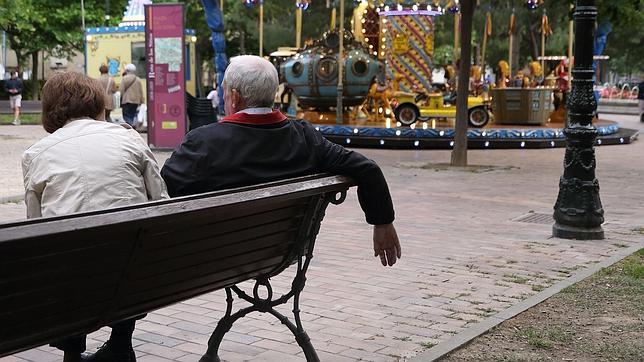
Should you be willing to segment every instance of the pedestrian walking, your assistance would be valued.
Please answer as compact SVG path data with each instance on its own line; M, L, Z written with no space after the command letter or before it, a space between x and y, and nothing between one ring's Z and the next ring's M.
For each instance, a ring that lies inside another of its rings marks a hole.
M125 74L122 79L119 90L121 94L121 102L124 121L133 127L137 116L138 107L144 102L144 97L140 78L136 74L136 69L135 65L130 63L125 66Z
M10 106L13 112L14 116L13 125L20 125L20 112L23 88L23 84L21 80L18 76L18 71L12 71L10 79L4 83L4 90L9 94Z
M210 100L211 100L213 109L215 110L215 113L218 113L219 99L218 91L217 87L217 83L216 82L213 84L213 88L209 93L206 98Z
M105 120L109 122L113 122L110 116L111 111L115 109L114 99L114 95L117 90L116 84L113 78L109 76L108 71L108 67L105 65L101 65L99 69L100 73L99 81L101 82L102 87L105 91Z
M643 80L639 83L638 88L638 99L639 107L640 121L644 123L644 80Z

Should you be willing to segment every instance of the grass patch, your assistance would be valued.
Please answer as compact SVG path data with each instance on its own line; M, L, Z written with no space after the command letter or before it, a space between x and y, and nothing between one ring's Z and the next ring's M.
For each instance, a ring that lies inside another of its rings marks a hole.
M423 342L419 343L421 347L426 348L424 349L429 349L437 345L437 343L432 342L428 341L427 342Z
M541 285L532 285L531 289L534 291L539 292L544 290L545 288L545 286Z
M572 340L571 335L562 329L557 327L550 328L541 330L533 327L529 327L519 332L520 336L526 339L529 345L541 349L550 349L557 343L563 343Z
M504 276L504 281L518 284L526 284L529 280L529 278L523 277L516 274L507 274L505 275Z
M20 115L21 125L41 125L41 113L26 113ZM14 119L13 114L0 114L0 125L10 125Z
M412 340L411 337L406 336L402 337L400 337L394 336L393 338L394 340L405 341L410 341Z

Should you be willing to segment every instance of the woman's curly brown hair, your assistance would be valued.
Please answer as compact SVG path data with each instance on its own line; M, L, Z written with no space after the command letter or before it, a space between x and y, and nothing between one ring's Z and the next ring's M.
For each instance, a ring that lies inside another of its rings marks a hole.
M86 118L97 119L104 111L104 97L105 91L99 81L77 72L60 72L53 75L45 84L43 88L42 103L42 121L44 129L49 133L52 133L66 124L69 120L81 118Z

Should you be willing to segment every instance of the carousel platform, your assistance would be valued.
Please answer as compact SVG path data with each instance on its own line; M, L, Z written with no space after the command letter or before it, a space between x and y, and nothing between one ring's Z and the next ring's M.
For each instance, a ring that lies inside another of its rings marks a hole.
M400 127L383 122L374 122L356 121L340 124L330 123L326 120L320 120L314 121L309 119L326 138L335 143L353 147L404 149L452 149L454 142L454 128L447 124L422 122L411 127ZM565 147L565 136L563 132L564 125L560 123L543 126L525 126L497 125L493 123L483 128L469 128L467 133L469 149L509 149L516 148L535 149ZM601 119L594 122L599 134L596 146L628 144L638 138L638 131L630 129L620 128L616 122Z

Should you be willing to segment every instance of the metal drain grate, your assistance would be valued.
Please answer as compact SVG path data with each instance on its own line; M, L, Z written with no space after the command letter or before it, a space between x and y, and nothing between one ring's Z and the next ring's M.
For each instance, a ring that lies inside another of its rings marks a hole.
M554 223L554 218L553 220L552 214L538 213L531 212L513 219L512 221L519 222L531 223L544 224L550 224Z

